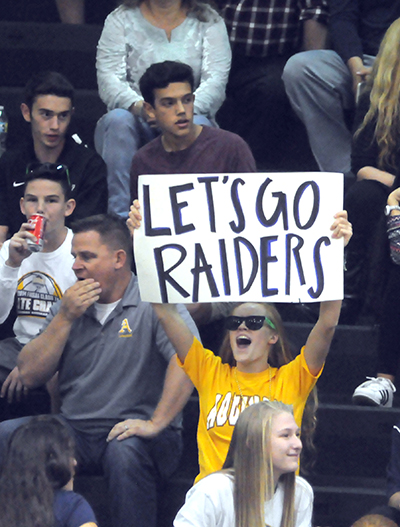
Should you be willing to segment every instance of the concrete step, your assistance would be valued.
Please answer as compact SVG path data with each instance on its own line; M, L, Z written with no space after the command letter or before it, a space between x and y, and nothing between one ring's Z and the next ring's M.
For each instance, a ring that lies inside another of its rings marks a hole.
M46 23L59 22L59 18L54 0L36 0L32 1L22 0L1 0L0 5L0 20L4 20L24 23L31 22L37 22ZM117 0L85 0L85 21L89 24L102 24L107 15L117 4Z
M317 413L317 427L315 442L318 451L316 464L313 473L329 477L364 478L385 478L387 465L390 457L391 437L393 425L400 422L400 408L394 408L390 409L330 404L321 404Z
M358 519L369 512L373 508L387 503L384 491L377 489L368 489L356 487L314 486L314 525L324 527L349 527Z
M102 30L101 26L62 24L53 23L45 24L38 22L23 23L2 21L0 25L0 86L22 87L32 75L42 70L54 70L64 74L77 89L97 89L95 64L96 46Z

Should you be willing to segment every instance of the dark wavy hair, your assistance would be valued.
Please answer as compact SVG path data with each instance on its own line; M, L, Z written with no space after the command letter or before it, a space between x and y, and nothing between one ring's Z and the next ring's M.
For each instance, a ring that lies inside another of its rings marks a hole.
M60 489L69 482L72 476L72 460L74 456L74 443L72 437L63 423L54 416L35 416L28 423L18 428L11 437L0 478L0 527L54 527L55 521L53 509L54 491Z
M182 5L186 7L189 14L197 19L202 22L208 22L215 19L215 13L209 8L217 9L217 8L213 1L204 2L200 2L197 0L182 0ZM126 6L124 7L133 8L138 7L144 0L121 0L120 4Z
M34 103L39 96L48 95L54 95L58 97L69 98L73 107L74 103L74 88L67 78L58 72L50 71L42 71L31 78L26 85L24 90L23 101L29 108L31 110Z
M140 91L145 101L154 107L155 99L155 95L154 90L168 87L169 84L174 83L183 83L187 82L190 85L192 93L194 89L194 77L192 68L188 65L180 62L167 60L161 63L154 63L147 69L140 79L139 84Z

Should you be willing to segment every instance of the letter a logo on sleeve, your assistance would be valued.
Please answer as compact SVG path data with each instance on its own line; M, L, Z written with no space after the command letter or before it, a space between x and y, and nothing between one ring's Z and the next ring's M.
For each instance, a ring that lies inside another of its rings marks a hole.
M127 318L126 318L122 321L121 326L121 328L118 333L119 337L132 337L132 331L129 325Z

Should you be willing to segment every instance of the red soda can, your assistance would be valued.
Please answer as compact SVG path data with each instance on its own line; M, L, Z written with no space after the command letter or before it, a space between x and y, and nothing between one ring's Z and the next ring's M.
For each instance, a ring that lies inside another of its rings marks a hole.
M44 235L46 223L46 218L41 215L37 214L30 217L28 222L33 233L36 238L36 242L29 239L27 239L27 243L28 247L31 252L39 252L43 249L44 243Z

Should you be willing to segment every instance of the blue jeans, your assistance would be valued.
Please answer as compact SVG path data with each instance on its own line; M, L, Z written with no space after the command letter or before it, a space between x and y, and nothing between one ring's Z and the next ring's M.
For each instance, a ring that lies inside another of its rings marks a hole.
M157 483L161 480L170 477L177 467L179 462L182 450L182 442L180 433L168 428L162 431L158 436L148 439L134 436L122 441L113 440L109 443L105 442L108 433L101 434L85 433L74 429L71 422L60 416L61 421L68 427L75 439L78 465L78 470L91 473L103 470L108 484L110 498L112 522L115 527L156 527L157 507ZM10 435L20 426L28 422L32 417L23 418L0 422L0 464L2 464Z
M130 206L130 170L133 157L137 150L152 140L160 133L158 129L151 128L144 120L123 109L115 109L102 116L96 125L95 136L95 145L97 152L101 155L107 166L108 194L108 212L114 212L126 220ZM193 118L196 124L212 126L212 124L205 116L197 115Z
M352 77L347 66L336 52L331 50L313 50L295 54L287 61L282 77L288 97L294 110L306 127L309 140L312 151L321 171L348 173L351 168L351 150L352 134L345 121L344 110L354 109L355 99L352 89ZM364 55L363 60L366 67L372 66L375 57L368 55Z

